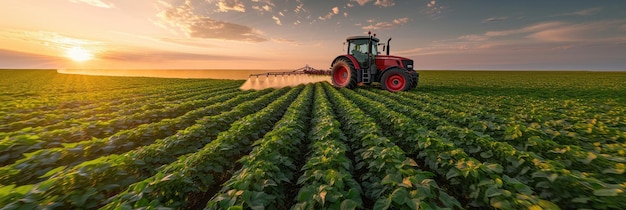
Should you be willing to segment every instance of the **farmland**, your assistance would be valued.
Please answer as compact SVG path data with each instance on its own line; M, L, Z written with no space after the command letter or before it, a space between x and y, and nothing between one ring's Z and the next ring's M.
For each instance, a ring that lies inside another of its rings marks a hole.
M60 209L126 209L167 207L177 209L411 209L421 208L480 209L578 209L626 209L626 81L626 73L594 72L484 72L422 71L418 88L408 92L390 93L375 87L364 87L353 90L332 88L327 82L275 89L240 91L241 80L189 79L95 76L59 74L54 71L1 70L0 76L0 207L7 209L55 208Z

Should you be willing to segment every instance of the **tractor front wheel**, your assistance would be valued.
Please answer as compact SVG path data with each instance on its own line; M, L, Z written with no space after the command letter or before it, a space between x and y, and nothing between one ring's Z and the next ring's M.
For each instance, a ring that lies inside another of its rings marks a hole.
M411 80L411 81L409 89L411 89L416 88L418 83L419 77L418 73L414 71L409 71L408 74Z
M380 82L382 87L382 89L387 90L393 92L405 91L409 89L410 89L411 83L410 85L411 79L408 75L404 70L396 68L395 68L387 70L387 71L383 74Z
M343 58L339 58L333 63L332 70L332 82L335 87L346 88L351 89L357 87L357 77L355 68L351 61L347 59Z

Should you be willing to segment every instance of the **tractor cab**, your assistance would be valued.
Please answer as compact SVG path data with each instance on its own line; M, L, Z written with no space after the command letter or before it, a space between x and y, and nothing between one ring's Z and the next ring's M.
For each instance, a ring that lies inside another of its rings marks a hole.
M351 55L358 61L360 69L367 69L370 65L368 62L368 55L370 60L374 60L376 55L378 55L377 45L378 46L379 39L375 37L365 36L353 36L347 38L348 48L347 54Z
M368 32L368 36L351 36L346 39L348 45L346 54L336 57L331 64L331 73L333 85L337 87L354 88L361 85L370 85L374 83L380 83L382 88L393 92L409 90L417 86L419 75L413 68L413 60L406 58L397 56L389 55L390 47L389 43L391 38L385 43L380 44L384 46L383 51L386 51L386 55L380 55L378 50L380 40L375 36Z

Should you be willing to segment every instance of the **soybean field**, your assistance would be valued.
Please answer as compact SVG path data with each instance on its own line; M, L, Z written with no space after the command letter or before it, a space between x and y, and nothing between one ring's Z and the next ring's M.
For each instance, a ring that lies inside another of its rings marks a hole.
M555 72L421 71L419 87L408 92L390 93L374 85L353 89L338 89L325 82L273 89L241 91L243 80L183 79L73 75L43 70L0 70L0 209L342 209L626 209L626 72Z

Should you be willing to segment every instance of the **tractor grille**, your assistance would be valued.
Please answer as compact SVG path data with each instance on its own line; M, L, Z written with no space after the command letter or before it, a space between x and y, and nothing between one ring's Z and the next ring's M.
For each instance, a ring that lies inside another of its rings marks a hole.
M408 70L414 70L413 62L414 64L413 60L402 60L402 63L405 69L406 68Z

